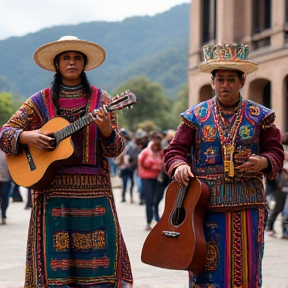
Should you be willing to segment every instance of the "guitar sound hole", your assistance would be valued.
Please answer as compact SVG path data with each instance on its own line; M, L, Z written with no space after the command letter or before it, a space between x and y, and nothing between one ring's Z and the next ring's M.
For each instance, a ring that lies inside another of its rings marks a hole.
M176 208L173 212L171 220L172 224L172 225L177 226L179 225L184 221L186 213L184 208L182 207L178 208Z

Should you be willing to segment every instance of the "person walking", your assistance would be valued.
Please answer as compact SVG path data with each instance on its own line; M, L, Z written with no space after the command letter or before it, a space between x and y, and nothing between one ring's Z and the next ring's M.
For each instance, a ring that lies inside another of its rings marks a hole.
M207 184L210 190L210 203L207 209L203 224L206 243L206 264L197 276L189 272L189 285L196 288L219 287L261 287L262 281L262 262L264 243L264 233L268 210L263 181L264 174L269 179L275 179L283 164L284 155L280 132L274 124L275 112L255 102L242 98L241 88L245 85L246 75L258 70L257 64L247 59L249 52L249 46L241 44L220 44L203 46L204 61L199 64L200 71L211 74L211 84L214 91L214 97L190 108L181 114L182 122L178 128L174 137L164 152L165 169L169 176L174 178L180 185L187 186L191 177L196 177Z
M124 139L125 147L123 151L117 159L115 160L119 170L119 175L122 180L122 198L121 202L126 202L126 193L128 186L129 183L130 185L129 189L130 191L130 202L132 203L134 202L133 198L133 194L134 182L135 172L137 168L137 164L138 150L136 145L132 138L128 132L128 131L123 128L121 129L120 130L120 134L123 138Z
M27 201L25 206L24 209L27 210L31 208L32 208L33 203L32 202L32 190L33 189L29 188L27 190Z
M74 36L65 36L56 41L44 44L34 52L34 61L41 67L55 73L52 85L36 93L29 98L0 130L0 148L9 155L16 155L32 144L42 151L55 151L58 147L56 136L52 134L45 135L40 128L50 121L65 118L71 123L89 116L90 124L74 133L71 140L79 158L67 165L60 167L48 187L33 190L33 204L28 235L25 288L43 287L48 288L72 288L85 287L93 288L132 287L133 279L128 253L120 227L111 186L108 158L116 158L124 148L123 137L119 134L115 112L107 113L103 106L113 101L107 92L90 84L85 72L101 65L105 59L106 51L96 43L79 39Z
M153 219L158 222L160 218L159 212L158 210L159 204L163 197L164 191L164 186L162 182L158 180L158 176L162 173L164 169L163 162L163 150L161 144L162 138L162 134L159 132L152 132L150 137L151 141L149 142L147 147L142 150L138 156L138 174L141 179L142 187L142 192L145 200L146 212L146 223L147 221L146 230L150 231L152 228L151 224Z
M284 152L285 157L284 166L279 173L276 179L274 194L274 199L275 203L269 214L266 227L266 231L267 235L272 236L274 236L276 232L275 233L274 226L275 222L279 214L282 213L282 234L283 238L286 238L287 234L285 222L286 222L286 218L284 209L288 193L288 152ZM282 143L284 144L285 143L284 139L284 135L282 138Z
M12 202L23 202L23 200L22 196L20 192L20 186L16 183L13 181L12 185L11 194Z
M135 134L135 143L137 147L138 151L137 161L138 161L138 157L141 151L145 148L146 148L149 142L149 138L147 132L141 129L138 129ZM137 166L137 188L139 195L139 205L144 205L145 203L143 190L141 177L139 175L138 163Z
M7 223L6 221L7 217L6 213L9 205L10 193L11 189L12 181L7 165L5 155L5 154L0 148L0 189L1 215L1 221L0 225L6 225Z

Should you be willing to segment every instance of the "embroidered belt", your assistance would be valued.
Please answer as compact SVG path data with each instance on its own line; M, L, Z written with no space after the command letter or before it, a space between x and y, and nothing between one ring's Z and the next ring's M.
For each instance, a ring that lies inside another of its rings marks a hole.
M231 182L225 181L223 175L217 174L218 178L216 180L212 178L202 177L198 175L196 176L207 184L210 189L211 196L209 209L223 211L231 209L244 209L244 208L264 206L267 204L263 183L263 181L256 178L245 178L237 179L237 177L232 178Z
M224 182L225 178L225 182L233 183L234 182L245 182L252 179L253 178L255 178L262 181L263 179L263 173L240 173L235 170L235 176L233 177L226 177L224 178L224 169L222 165L213 165L215 166L199 167L194 167L193 172L193 174L202 179L205 179L209 181L217 181Z
M94 191L97 189L98 191L105 190L109 189L110 191L111 187L110 180L108 176L104 175L96 174L98 175L83 175L75 174L77 175L65 174L58 174L56 176L51 184L48 189L54 191L76 191L83 190L88 192L89 191Z

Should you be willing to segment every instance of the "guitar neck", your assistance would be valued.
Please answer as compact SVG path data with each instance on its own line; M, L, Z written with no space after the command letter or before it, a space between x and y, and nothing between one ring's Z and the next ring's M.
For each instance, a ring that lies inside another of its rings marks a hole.
M55 138L57 143L59 143L64 139L70 136L76 132L80 130L91 123L91 122L95 121L95 117L94 119L92 112L90 112L90 113L80 118L74 122L64 128L60 130L55 132L54 135ZM97 112L98 110L99 109L95 109L94 112Z
M99 109L96 109L91 112L60 130L53 133L56 141L56 146L64 139L70 136L74 133L80 130L92 122L95 121L97 113L99 112ZM135 103L136 103L136 98L135 94L128 90L116 96L111 100L113 101L108 104L102 106L106 113L109 113L113 111L120 110L125 109L123 108L129 107Z

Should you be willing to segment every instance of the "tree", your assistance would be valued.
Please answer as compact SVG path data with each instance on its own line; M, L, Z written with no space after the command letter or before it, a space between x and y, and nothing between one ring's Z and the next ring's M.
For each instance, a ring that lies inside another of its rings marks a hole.
M11 93L6 92L2 92L1 94L0 92L0 125L2 125L7 122L7 121L12 115L15 111L16 110L15 103L13 100L13 97Z
M181 89L178 94L174 104L173 106L172 113L177 116L177 118L174 124L174 129L177 128L177 127L181 122L180 114L187 110L189 107L188 99L189 95L188 90L188 84L185 84Z
M148 134L152 131L160 131L161 133L161 128L157 126L156 125L153 121L149 120L146 120L140 123L138 123L138 129L146 131Z
M133 131L137 130L139 124L147 120L150 120L154 122L156 126L161 127L161 129L167 129L171 128L171 120L175 117L172 113L172 106L173 102L171 98L164 93L161 85L148 79L146 76L139 76L132 78L116 90L116 94L124 91L129 90L136 94L137 98L137 103L129 110L122 113L118 113L119 125Z

